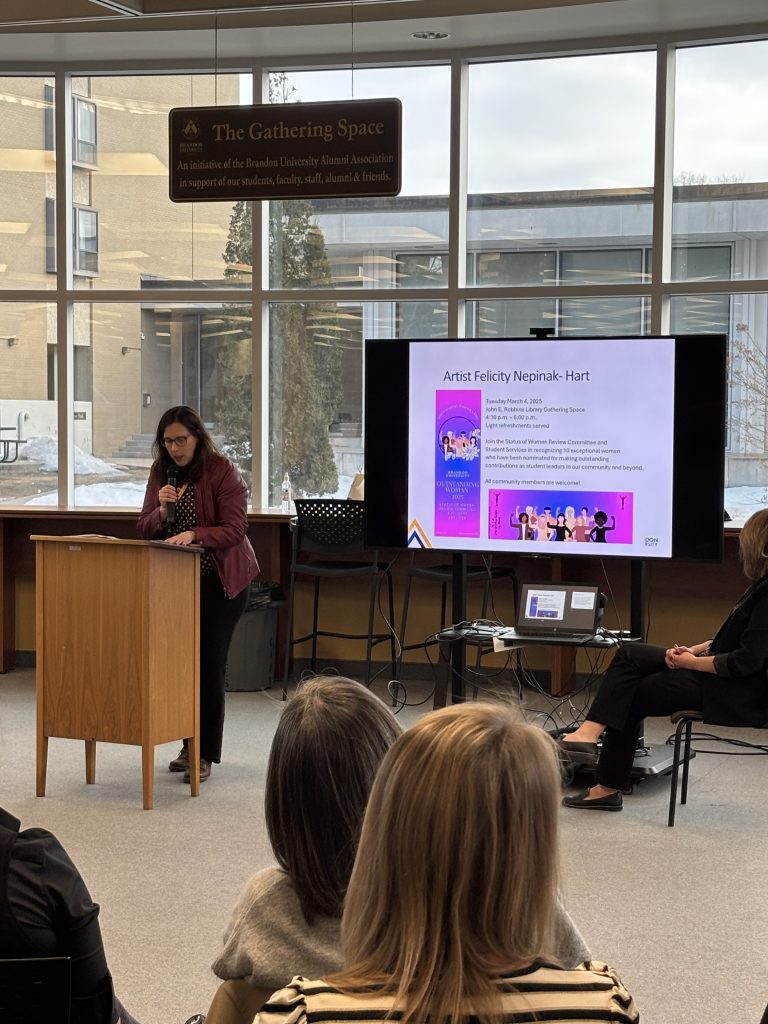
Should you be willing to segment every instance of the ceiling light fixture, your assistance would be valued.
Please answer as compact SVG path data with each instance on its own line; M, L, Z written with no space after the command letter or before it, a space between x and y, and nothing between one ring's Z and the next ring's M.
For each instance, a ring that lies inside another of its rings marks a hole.
M411 34L412 38L420 40L442 40L450 38L450 33L439 31L418 31Z
M143 13L143 0L90 0L90 2L119 14L131 16L141 16Z

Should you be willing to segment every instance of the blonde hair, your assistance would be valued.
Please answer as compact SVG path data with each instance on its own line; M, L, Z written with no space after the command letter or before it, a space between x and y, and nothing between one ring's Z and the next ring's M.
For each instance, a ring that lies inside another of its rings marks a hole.
M501 1005L496 981L501 970L526 965L538 956L551 955L558 877L557 827L559 810L560 768L554 743L542 729L522 721L518 712L499 704L459 705L429 714L398 739L384 760L371 793L342 919L342 941L347 967L329 980L349 992L364 985L392 995L403 1022L441 1022L474 1014L482 1021L499 1020Z
M753 581L761 579L768 571L768 509L763 509L754 513L745 523L740 533L740 555L744 571L747 578Z

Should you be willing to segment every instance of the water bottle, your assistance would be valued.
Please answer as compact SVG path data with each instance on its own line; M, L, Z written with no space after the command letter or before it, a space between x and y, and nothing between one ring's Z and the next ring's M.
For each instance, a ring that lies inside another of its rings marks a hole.
M291 484L289 475L286 471L282 482L281 497L281 506L283 512L291 512L291 501L292 497L291 490Z

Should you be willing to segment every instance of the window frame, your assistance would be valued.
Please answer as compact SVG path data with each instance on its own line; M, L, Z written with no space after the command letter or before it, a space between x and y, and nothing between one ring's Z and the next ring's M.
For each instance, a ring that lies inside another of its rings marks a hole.
M73 274L84 277L99 277L100 248L99 241L99 211L93 207L82 204L73 203ZM95 238L95 246L91 249L86 248L81 244L81 240L86 238L86 234L81 234L80 227L85 215L92 215L95 220L95 231L91 237ZM90 258L95 266L84 266L80 264L84 258L86 264Z
M92 169L98 166L98 106L91 98L77 94L72 94L72 162L74 166ZM44 82L44 100L46 105L44 115L44 149L49 152L55 151L55 86ZM81 123L80 112L87 107L92 107L93 141L82 138L79 130ZM82 155L81 146L91 146L91 153L87 156Z

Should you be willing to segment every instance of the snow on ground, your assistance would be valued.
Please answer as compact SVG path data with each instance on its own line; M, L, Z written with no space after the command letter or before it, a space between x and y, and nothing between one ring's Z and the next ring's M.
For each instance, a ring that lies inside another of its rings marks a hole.
M741 527L749 516L754 512L768 505L768 485L759 487L751 486L742 486L725 489L724 506L731 518L731 522L726 523L726 527Z
M111 506L116 507L140 507L143 503L145 488L145 482L130 482L112 483L105 483L81 485L75 486L74 501L76 506L91 507ZM58 493L54 491L27 499L25 505L56 506L58 502ZM330 497L346 498L352 483L352 477L339 477L338 491ZM77 473L82 472L76 468Z
M28 438L19 456L20 460L36 462L44 472L58 472L58 442L56 438L48 436L37 436ZM78 447L74 445L75 475L124 476L124 472L113 465L83 451Z
M141 482L128 482L124 483L105 483L81 485L76 486L74 492L74 502L76 506L89 507L101 507L105 506L122 507L140 507L143 503L145 491L145 484ZM58 502L58 492L50 492L26 500L25 505L48 506L56 506Z

